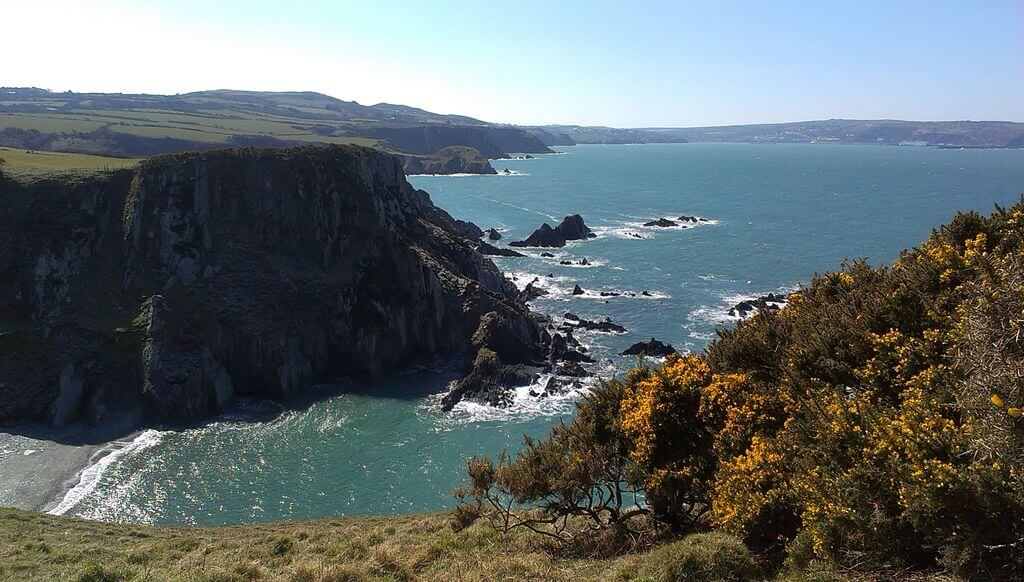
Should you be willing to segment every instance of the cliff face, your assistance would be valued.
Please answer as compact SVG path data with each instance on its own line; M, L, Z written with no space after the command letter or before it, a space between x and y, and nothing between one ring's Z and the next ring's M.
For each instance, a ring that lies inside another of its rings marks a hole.
M369 149L337 146L271 150L233 150L172 155L150 159L135 170L75 179L0 184L0 356L0 423L45 419L59 426L80 417L97 424L116 418L125 423L194 420L217 411L238 394L282 398L331 377L371 375L462 355L469 361L484 347L514 354L507 360L525 364L544 360L541 332L513 287L492 263L471 248L453 219L405 181L399 159ZM502 347L480 344L480 328L492 329L495 319L502 321Z

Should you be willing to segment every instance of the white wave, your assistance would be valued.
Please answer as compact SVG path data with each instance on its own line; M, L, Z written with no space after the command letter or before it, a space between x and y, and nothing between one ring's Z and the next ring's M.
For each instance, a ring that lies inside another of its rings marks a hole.
M651 232L670 231L689 230L705 226L712 226L720 224L720 220L704 219L697 222L682 221L677 218L668 217L669 220L675 223L675 226L647 226L646 223L651 221L650 219L646 220L629 221L625 222L625 226L629 228L634 229L642 233Z
M745 301L751 301L768 294L768 292L760 293L744 293L724 294L720 296L721 303L716 306L704 305L692 311L688 316L688 320L693 323L719 325L739 322L750 318L757 310L749 311L746 316L738 314L730 315L728 311L738 304ZM798 285L782 288L772 293L785 295L799 289ZM691 336L700 339L711 339L715 336L705 337L707 334L691 331ZM784 308L786 304L782 302L768 302L769 305L774 305L780 308Z
M586 257L578 257L572 254L545 248L518 248L519 251L531 258L562 267L583 268L589 268L605 266L609 263L606 259ZM579 264L585 258L588 264ZM563 264L562 261L570 261L571 264ZM542 256L543 252L553 256Z
M506 168L497 171L497 176L528 176L531 174L520 172Z
M645 296L642 291L603 288L601 289L592 290L584 289L584 294L572 296L577 298L586 299L610 300L617 299L670 299L671 295L661 292L648 290ZM607 293L614 293L618 295L601 295L602 292Z
M619 226L595 226L590 228L598 239L606 237L612 237L630 240L639 240L649 238L649 235L640 232L635 228Z
M509 271L505 273L520 290L524 289L532 282L536 280L536 286L548 291L556 292L562 289L557 283L565 283L570 281L570 278L560 275L549 277L545 274L540 274L528 272Z
M534 395L541 393L552 375L544 374L539 377L537 381L529 385L513 388L511 403L507 406L500 407L464 400L455 405L443 421L455 424L464 424L484 422L496 422L521 421L525 419L569 414L575 411L575 403L580 397L589 392L589 387L596 381L592 378L580 379L581 388L571 388L562 393L543 396Z
M126 454L139 451L153 446L160 442L163 434L159 431L150 428L137 436L129 444L122 441L115 441L110 448L104 448L101 452L107 452L94 463L83 470L76 485L67 491L61 501L46 513L53 515L63 515L75 507L98 486L103 475L115 462Z

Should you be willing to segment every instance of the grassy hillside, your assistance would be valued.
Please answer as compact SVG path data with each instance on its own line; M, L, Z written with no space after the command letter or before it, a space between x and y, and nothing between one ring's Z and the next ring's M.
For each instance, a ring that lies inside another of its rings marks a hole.
M681 128L647 128L625 129L603 127L547 126L541 129L563 134L580 144L623 143L730 142L759 143L834 143L896 145L905 144L947 147L989 148L1024 147L1024 123L1001 121L935 121L931 122L890 120L852 120L835 119L787 123Z
M212 528L118 525L0 508L0 580L76 580L84 582L139 580L249 581L253 580L336 581L381 580L730 580L762 579L760 566L735 538L721 534L698 534L648 552L600 559L559 551L534 537L522 533L503 535L483 525L453 533L446 514L437 513L382 517L352 517ZM853 580L833 570L796 575L782 574L779 579L804 580ZM674 563L683 569L670 570Z
M140 158L118 158L83 154L22 150L0 147L0 168L6 173L12 175L34 175L52 172L107 170L132 167L139 162Z
M142 157L163 153L242 146L284 146L314 143L364 145L404 154L432 155L448 146L469 146L489 158L503 157L509 152L547 153L547 147L531 133L512 127L491 124L463 116L441 115L402 105L382 104L366 106L311 92L258 92L219 90L176 95L143 95L87 93L56 93L34 88L0 88L0 145L25 149Z

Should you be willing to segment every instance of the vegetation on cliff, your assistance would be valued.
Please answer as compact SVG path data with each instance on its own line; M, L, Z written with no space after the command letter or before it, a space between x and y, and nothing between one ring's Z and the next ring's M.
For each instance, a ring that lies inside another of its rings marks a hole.
M814 279L781 310L763 310L735 329L723 330L702 354L669 358L663 367L639 366L621 380L612 380L581 404L579 417L513 457L469 461L470 487L459 492L463 502L456 515L462 525L483 517L508 529L537 529L569 546L598 535L620 540L619 548L642 546L664 536L711 529L737 536L766 561L798 571L823 565L862 572L881 569L942 570L969 577L1017 579L1024 575L1024 343L1024 202L986 217L973 212L961 214L888 267L874 268L860 260ZM635 489L642 495L635 506L616 502ZM626 519L647 511L654 521Z

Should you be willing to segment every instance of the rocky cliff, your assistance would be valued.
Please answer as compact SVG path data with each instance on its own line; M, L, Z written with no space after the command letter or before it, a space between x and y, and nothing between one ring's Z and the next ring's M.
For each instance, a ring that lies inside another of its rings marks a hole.
M95 424L193 421L216 412L238 395L281 398L336 376L367 376L463 357L466 368L479 359L487 369L470 369L476 391L488 390L489 378L506 378L547 357L544 336L512 284L461 235L455 221L405 180L400 159L371 149L333 146L175 154L151 158L134 170L24 182L0 177L0 425L36 419L62 425L80 418ZM499 358L516 369L494 369Z
M404 169L407 175L422 174L457 174L461 173L484 174L497 174L487 159L480 154L476 149L464 146L449 146L431 155L424 155L396 153L403 161Z

